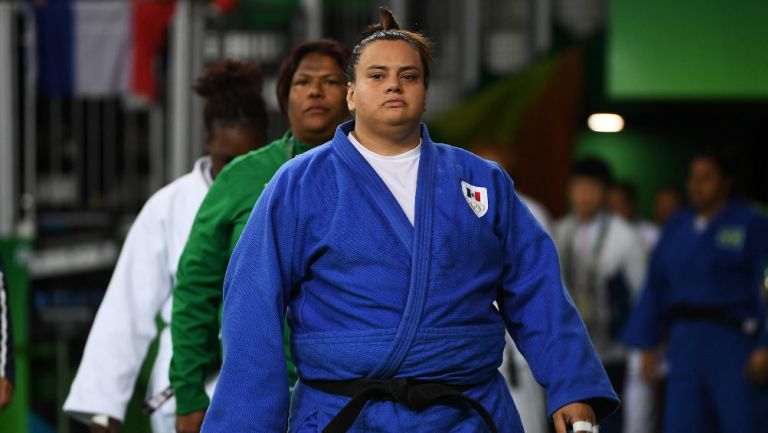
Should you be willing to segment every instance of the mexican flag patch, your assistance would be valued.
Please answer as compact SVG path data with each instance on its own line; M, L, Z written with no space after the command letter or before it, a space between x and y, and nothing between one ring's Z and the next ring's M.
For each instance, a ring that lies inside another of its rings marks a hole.
M462 180L461 185L462 193L468 205L476 215L479 218L485 215L488 210L488 203L487 188L475 186L463 181Z

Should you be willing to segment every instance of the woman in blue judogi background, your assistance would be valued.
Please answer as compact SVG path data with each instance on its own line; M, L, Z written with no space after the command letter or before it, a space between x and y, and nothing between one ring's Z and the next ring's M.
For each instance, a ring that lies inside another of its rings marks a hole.
M732 171L726 159L716 154L702 154L692 159L687 189L692 206L671 218L664 228L651 260L646 286L625 330L624 342L645 350L643 371L649 380L657 378L659 361L656 354L661 347L665 347L668 367L663 430L668 433L689 432L768 432L765 414L768 409L768 337L766 330L766 310L760 294L765 282L768 259L768 219L741 200L733 197Z

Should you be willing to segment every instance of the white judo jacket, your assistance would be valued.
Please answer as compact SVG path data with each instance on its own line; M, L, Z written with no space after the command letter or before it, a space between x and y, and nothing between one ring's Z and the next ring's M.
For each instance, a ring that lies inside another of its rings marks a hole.
M566 216L554 225L553 236L562 264L562 269L565 274L569 265L574 267L573 272L583 276L588 270L593 265L597 296L592 307L598 310L599 315L608 314L607 297L607 281L618 274L622 275L629 291L631 308L638 295L645 277L648 255L648 249L643 239L625 220L609 212L606 212L584 225L589 232L586 245L575 245L575 239L579 225L574 215ZM601 359L605 362L624 359L626 352L622 345L607 335L608 329L590 329L590 335ZM606 224L604 239L599 242L600 218L605 218ZM582 255L581 260L576 260L575 255ZM573 288L567 287L574 297Z
M66 413L88 424L94 414L103 414L122 421L142 364L152 341L158 332L155 318L160 315L165 325L160 334L159 348L149 384L148 395L154 395L169 387L168 371L172 353L169 322L171 318L172 294L178 262L191 229L196 213L212 182L210 157L197 159L193 170L158 191L147 201L129 231L107 290L93 322L80 365L63 408ZM169 401L157 410L167 414L175 413L175 400Z

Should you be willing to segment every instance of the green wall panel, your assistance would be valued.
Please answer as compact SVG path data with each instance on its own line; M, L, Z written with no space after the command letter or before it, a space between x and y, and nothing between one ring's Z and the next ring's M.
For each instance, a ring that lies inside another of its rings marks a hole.
M768 0L646 0L642 1L612 0L610 4L610 15L608 28L607 71L607 94L615 99L768 99L768 15Z

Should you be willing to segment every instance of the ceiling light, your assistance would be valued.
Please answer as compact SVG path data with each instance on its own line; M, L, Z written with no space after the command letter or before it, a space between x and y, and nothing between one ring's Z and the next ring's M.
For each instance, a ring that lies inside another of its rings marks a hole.
M592 131L599 132L613 133L621 131L624 127L624 120L620 115L611 113L597 113L590 115L587 122L589 127Z

